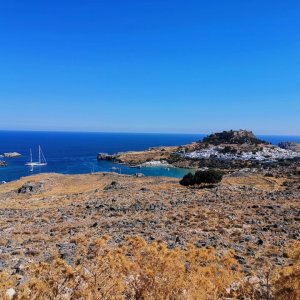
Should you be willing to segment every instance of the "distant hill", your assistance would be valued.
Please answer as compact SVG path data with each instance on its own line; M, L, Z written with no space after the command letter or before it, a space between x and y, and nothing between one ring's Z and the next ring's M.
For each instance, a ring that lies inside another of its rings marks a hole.
M233 131L235 130L231 130L229 131L225 131L217 133L214 133L204 138L203 138L202 142L214 145L227 144L248 144L252 145L261 144L268 144L267 142L257 138L253 133L252 131L243 130Z

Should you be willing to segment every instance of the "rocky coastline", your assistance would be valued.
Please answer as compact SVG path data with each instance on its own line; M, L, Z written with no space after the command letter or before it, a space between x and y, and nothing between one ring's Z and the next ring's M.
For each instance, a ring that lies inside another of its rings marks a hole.
M295 143L287 142L280 143L279 146L272 145L255 137L251 131L242 130L236 131L231 130L212 134L201 141L195 142L191 144L175 147L157 147L142 151L118 153L112 155L99 153L96 159L103 160L109 160L118 163L127 164L131 166L148 166L159 165L159 161L162 165L167 164L173 167L198 169L205 168L218 168L229 172L243 168L258 168L267 169L282 164L294 164L300 161L300 145Z
M224 171L221 182L213 185L193 186L187 187L180 184L179 179L164 177L130 176L113 173L98 173L79 175L45 174L34 175L1 185L0 194L0 274L6 274L7 278L16 280L14 284L5 285L4 293L19 292L23 284L29 284L31 290L35 288L30 282L30 275L27 271L33 266L45 266L58 260L60 265L66 264L66 270L85 269L79 265L84 257L93 265L97 260L94 255L84 254L83 249L94 249L96 241L103 238L107 241L109 249L118 249L132 238L139 238L150 247L156 242L161 252L162 246L173 254L193 248L193 252L200 250L204 253L215 253L217 258L232 255L229 271L238 270L243 278L259 284L250 286L256 291L266 291L264 272L269 269L298 268L288 251L300 243L300 162L293 150L275 147L254 139L248 140L247 133L243 132L241 145L239 134L229 133L235 138L228 143L220 143L214 137L212 142L203 141L180 147L160 147L141 152L120 153L115 155L99 154L98 159L110 160L134 165L153 166L164 164L173 166L187 164L196 168L218 168ZM201 260L210 268L216 261ZM65 281L65 273L61 272L61 279ZM124 250L126 255L132 244ZM256 299L264 299L258 293ZM40 269L36 269L40 277Z
M16 152L7 152L2 154L1 153L0 158L13 158L20 157L21 155L20 153ZM0 160L0 167L5 167L7 166L7 162L3 160Z

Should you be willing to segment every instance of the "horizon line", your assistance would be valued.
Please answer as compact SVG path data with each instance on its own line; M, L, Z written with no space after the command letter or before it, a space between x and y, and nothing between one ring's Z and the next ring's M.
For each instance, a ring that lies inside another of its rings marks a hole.
M33 130L11 129L0 129L0 132L44 132L51 133L49 132L58 133L101 133L122 134L160 134L181 135L208 135L212 133L227 131L231 130L236 131L236 129L222 130L218 130L207 132L201 132L203 133L195 132L145 132L123 131L92 131L86 130L88 131L80 130L37 130L31 129ZM260 136L279 136L296 137L300 137L300 133L299 135L291 134L269 134L255 133L255 135ZM248 130L246 131L250 131L254 132L252 130Z

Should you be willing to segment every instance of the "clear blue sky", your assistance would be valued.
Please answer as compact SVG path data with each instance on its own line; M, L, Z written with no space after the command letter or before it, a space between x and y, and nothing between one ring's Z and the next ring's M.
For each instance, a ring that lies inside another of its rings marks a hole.
M151 1L135 0L104 1L30 0L7 0L0 3L0 129L158 132L207 132L226 129L252 129L255 133L300 135L300 0L283 1L271 0L184 1L164 0Z

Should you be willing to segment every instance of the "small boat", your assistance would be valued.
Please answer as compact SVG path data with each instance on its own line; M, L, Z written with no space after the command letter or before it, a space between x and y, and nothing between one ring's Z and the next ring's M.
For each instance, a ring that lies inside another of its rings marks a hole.
M121 175L121 168L116 167L112 167L110 170L113 172L120 173Z
M32 157L32 151L30 147L30 162L28 162L24 165L33 167L36 166L43 166L47 165L47 162L40 146L39 147L39 161L37 162L33 162Z

